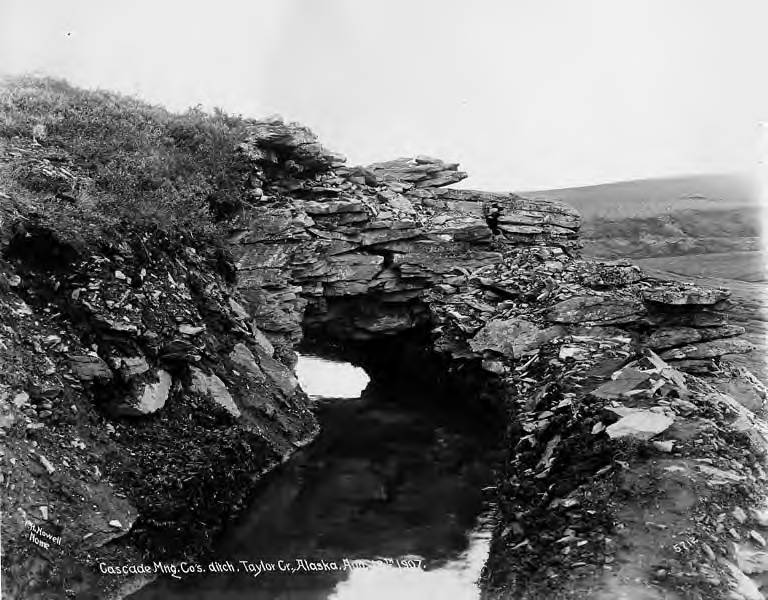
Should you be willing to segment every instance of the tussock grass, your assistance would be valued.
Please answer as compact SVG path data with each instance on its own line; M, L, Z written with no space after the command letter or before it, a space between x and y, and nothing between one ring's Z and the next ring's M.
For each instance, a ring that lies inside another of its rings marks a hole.
M244 139L247 120L216 110L209 114L198 107L176 114L134 98L110 92L79 89L62 80L27 76L2 79L0 83L0 138L10 146L26 148L25 162L14 166L6 186L18 186L31 192L44 202L52 194L72 198L76 211L96 213L101 222L124 228L150 227L199 239L214 239L218 221L236 211L246 199L250 166L236 148ZM70 186L61 178L40 176L39 161L66 169L76 177ZM45 209L55 211L55 205Z

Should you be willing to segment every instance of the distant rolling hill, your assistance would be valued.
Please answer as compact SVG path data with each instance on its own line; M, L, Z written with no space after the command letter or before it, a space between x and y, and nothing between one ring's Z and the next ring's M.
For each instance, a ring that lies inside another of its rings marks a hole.
M578 208L588 221L596 217L609 218L628 218L653 216L683 209L711 209L726 206L755 206L758 201L756 184L748 176L731 174L707 174L684 176L643 179L580 187L528 192L522 194L550 198L559 198Z
M735 175L701 175L629 181L575 188L530 192L524 195L563 200L580 210L584 218L582 233L585 254L609 258L630 257L634 258L756 251L761 249L761 216L756 185L747 177Z
M732 310L733 320L748 328L748 338L760 348L748 357L735 359L739 363L748 365L754 373L768 382L768 367L766 363L768 344L768 252L763 250L762 214L757 187L749 178L737 175L699 175L629 181L583 187L522 193L526 196L562 200L577 208L583 215L582 237L585 255L609 259L628 258L654 276L685 279L714 287L725 286L732 290L736 307Z

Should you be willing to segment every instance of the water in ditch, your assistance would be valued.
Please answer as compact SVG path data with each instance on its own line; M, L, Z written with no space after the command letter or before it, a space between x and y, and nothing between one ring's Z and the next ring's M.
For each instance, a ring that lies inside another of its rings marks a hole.
M389 392L382 384L363 390L367 383L365 372L348 364L302 355L296 370L303 387L314 400L323 430L318 439L274 472L260 487L248 511L224 534L213 559L222 567L222 573L180 574L180 580L166 575L138 593L131 599L279 600L476 599L481 596L477 582L488 552L493 515L491 499L493 442L491 432L462 413L440 405L440 397L423 402L424 390L403 395L401 385ZM207 560L202 569L217 568Z

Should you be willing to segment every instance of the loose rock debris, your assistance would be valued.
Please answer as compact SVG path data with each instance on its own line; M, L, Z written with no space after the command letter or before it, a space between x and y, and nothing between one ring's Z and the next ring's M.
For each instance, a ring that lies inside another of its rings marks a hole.
M498 489L501 517L486 575L486 587L517 598L591 597L601 591L611 598L640 584L647 597L666 597L667 591L709 598L743 595L749 586L730 566L735 559L720 515L733 497L753 506L760 495L765 447L764 427L742 406L693 374L724 376L732 371L726 356L751 351L751 345L737 337L745 331L727 322L729 292L649 278L629 263L605 264L577 257L579 215L564 205L503 194L441 188L461 176L454 165L420 156L362 168L337 167L314 175L310 182L290 175L264 180L261 209L271 213L269 221L250 218L237 242L242 289L260 288L259 306L281 307L279 312L264 309L269 333L295 337L299 325L331 329L341 339L369 339L428 324L433 331L433 348L459 365L475 361L502 387L511 428L509 466ZM684 556L673 551L674 539L690 529L707 534L707 541ZM280 253L268 252L276 239L289 240ZM747 540L746 525L734 521L733 529ZM552 545L558 540L569 545L560 551ZM749 382L744 389L757 390L760 382Z
M752 349L727 320L728 292L650 278L628 263L605 263L579 258L579 213L562 203L506 194L443 188L465 177L455 164L428 157L407 158L355 168L321 146L308 129L276 119L250 123L239 151L247 161L251 203L231 218L229 241L238 275L234 284L212 249L184 237L139 229L85 246L44 217L59 200L21 193L12 176L19 168L70 190L87 188L88 174L72 156L18 138L0 143L0 272L9 285L0 287L0 430L4 437L3 563L18 594L56 581L63 587L66 569L86 569L100 559L139 560L143 551L182 560L191 551L190 534L206 541L243 499L252 481L315 435L315 423L291 370L292 348L306 330L327 332L343 340L373 340L422 327L431 331L431 350L447 358L453 373L470 364L484 370L508 425L508 455L496 489L499 517L483 585L489 594L525 598L633 597L762 598L763 541L768 528L765 463L766 431L762 421L705 376L728 374L741 397L764 392L747 372L737 373L724 357ZM33 558L23 536L24 522L46 505L45 523L62 528L62 548L70 563L46 560L47 576L30 575ZM676 553L676 543L693 535L702 542ZM104 590L90 573L84 586Z

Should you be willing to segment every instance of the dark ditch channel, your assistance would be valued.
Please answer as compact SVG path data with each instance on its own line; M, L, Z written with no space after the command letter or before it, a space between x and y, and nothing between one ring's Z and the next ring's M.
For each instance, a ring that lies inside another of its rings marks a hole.
M470 387L450 385L427 369L415 369L417 357L398 353L397 368L392 371L395 342L378 361L363 360L369 373L345 361L346 352L309 346L301 350L297 371L303 387L311 397L322 428L319 437L260 482L249 508L222 534L214 555L203 560L206 570L211 561L232 565L236 571L163 577L131 596L132 600L188 599L223 600L408 599L443 598L472 600L481 598L480 580L489 549L494 522L494 484L501 434L484 407L472 403Z

